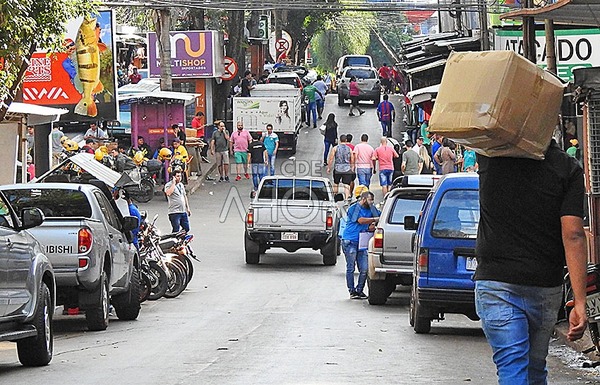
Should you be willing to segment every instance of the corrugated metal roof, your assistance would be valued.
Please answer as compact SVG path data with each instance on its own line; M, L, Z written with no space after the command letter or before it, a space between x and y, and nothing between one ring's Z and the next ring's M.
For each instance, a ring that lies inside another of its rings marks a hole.
M59 120L61 115L68 113L68 109L62 109L17 102L13 102L8 106L7 116L10 120L10 116L23 115L27 115L27 125L35 125L51 123Z
M411 74L415 73L420 72L434 68L445 65L446 61L446 59L443 59L418 67L405 70L406 73Z
M501 15L499 19L511 19L520 18L526 16L530 16L539 19L552 19L555 23L594 26L600 26L600 0L561 0L553 4L537 8L526 8L506 13Z
M161 91L157 91L150 92L144 92L132 94L123 94L119 95L119 100L122 101L126 100L130 102L139 100L144 99L158 99L162 101L165 100L175 100L184 102L185 106L195 102L196 94L184 93L179 92Z

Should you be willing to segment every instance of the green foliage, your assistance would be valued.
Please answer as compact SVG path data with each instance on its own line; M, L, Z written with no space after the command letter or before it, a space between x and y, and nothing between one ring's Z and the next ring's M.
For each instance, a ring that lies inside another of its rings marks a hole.
M97 3L85 0L0 0L0 58L4 58L4 68L0 73L0 100L4 100L19 86L22 79L22 63L29 60L33 49L58 51L62 49L63 35L65 31L65 22L78 16L95 12Z

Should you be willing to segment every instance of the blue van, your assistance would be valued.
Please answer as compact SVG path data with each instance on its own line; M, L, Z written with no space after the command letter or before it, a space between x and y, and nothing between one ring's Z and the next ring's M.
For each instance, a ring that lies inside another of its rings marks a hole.
M479 320L475 310L473 275L477 265L475 257L475 246L480 212L478 186L478 175L474 173L457 173L444 176L431 191L426 200L417 224L414 217L405 217L405 229L417 229L413 244L414 262L413 283L410 302L410 323L416 333L429 333L432 320L443 320L445 313L463 314L473 320Z

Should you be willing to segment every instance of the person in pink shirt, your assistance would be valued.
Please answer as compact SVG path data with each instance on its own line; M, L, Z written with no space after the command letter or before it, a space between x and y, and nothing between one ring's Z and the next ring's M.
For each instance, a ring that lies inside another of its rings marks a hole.
M237 123L237 131L233 133L230 138L230 152L233 152L237 172L236 181L241 180L241 173L243 169L246 180L250 178L247 167L248 153L248 149L249 143L253 140L249 132L243 128L243 124L241 121Z
M356 77L352 76L348 85L349 89L349 96L351 100L351 104L350 109L349 116L356 116L353 112L355 107L358 110L360 115L364 114L366 112L358 106L359 101L359 97L361 90L358 85Z
M388 146L388 141L386 137L382 137L380 141L380 145L374 152L372 160L377 160L379 163L379 178L382 189L383 196L385 196L389 190L392 183L392 179L394 168L393 159L399 157L398 153L390 146Z
M359 185L364 185L369 189L374 167L374 163L373 158L374 154L374 150L372 146L367 143L369 138L367 134L361 134L361 143L357 144L353 150L355 154L356 160L356 171L359 182Z

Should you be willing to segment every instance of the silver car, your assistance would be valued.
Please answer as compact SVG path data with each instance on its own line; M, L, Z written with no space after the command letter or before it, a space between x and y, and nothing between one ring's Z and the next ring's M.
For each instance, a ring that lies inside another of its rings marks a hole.
M53 270L39 243L26 229L39 226L45 218L39 209L28 207L22 209L18 216L4 195L0 192L0 341L12 341L17 343L18 356L21 363L26 366L40 366L48 364L52 358L53 350L52 316L54 311L56 287Z
M350 99L349 92L349 85L351 77L356 77L358 85L361 90L359 97L359 100L372 100L376 106L381 102L381 87L379 77L376 69L372 67L346 67L337 82L338 92L338 106L345 106L345 99Z

